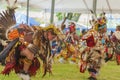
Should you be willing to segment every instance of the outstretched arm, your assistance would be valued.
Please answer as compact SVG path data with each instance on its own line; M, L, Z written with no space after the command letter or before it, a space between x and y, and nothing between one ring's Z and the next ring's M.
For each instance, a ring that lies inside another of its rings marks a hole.
M68 17L65 17L61 25L61 30L62 30L66 27L65 24L64 24L67 18Z

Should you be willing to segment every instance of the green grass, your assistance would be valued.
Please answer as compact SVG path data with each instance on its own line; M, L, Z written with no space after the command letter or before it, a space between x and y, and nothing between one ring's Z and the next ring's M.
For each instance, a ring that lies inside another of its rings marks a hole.
M33 76L31 80L87 80L87 79L89 75L87 71L84 73L80 73L79 70L78 66L74 64L70 64L66 63L66 64L55 63L54 65L53 63L53 75L51 75L47 74L43 79L42 76L42 71L39 70L36 76L34 78ZM103 65L101 69L100 74L98 76L98 80L120 80L120 66L117 66L115 62L116 61L110 61L112 62L108 62L108 63ZM1 74L0 75L0 80L20 80L20 78L18 78L16 74L15 75L13 71L12 73L6 76L5 76ZM4 67L0 67L0 72L3 68Z

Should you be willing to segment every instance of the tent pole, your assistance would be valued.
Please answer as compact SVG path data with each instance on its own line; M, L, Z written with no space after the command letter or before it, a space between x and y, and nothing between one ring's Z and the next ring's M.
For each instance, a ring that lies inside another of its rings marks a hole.
M27 14L26 21L28 25L29 12L29 0L27 0Z
M54 20L54 10L55 4L55 0L52 0L51 5L51 10L50 23L52 24Z
M93 0L93 11L96 17L96 12L97 0Z

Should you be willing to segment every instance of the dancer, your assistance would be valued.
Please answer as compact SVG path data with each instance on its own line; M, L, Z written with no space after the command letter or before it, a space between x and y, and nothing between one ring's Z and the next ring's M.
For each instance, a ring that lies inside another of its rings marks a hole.
M112 35L111 41L112 40L114 44L114 50L115 52L117 65L120 65L120 25L118 25L117 27L116 25L116 30Z
M90 75L91 76L87 79L92 80L97 80L97 74L98 74L101 67L102 59L104 59L104 55L105 47L104 45L105 43L108 39L108 37L106 35L106 27L107 29L106 22L106 18L102 16L100 18L92 20L94 25L92 25L92 29L91 29L84 35L82 39L85 40L86 40L87 47L83 53L82 52L81 57L83 62L83 58L86 57L84 61L86 61L82 64L81 65L83 66L80 66L81 72L84 72L83 68L84 69L86 69L84 65L88 66L88 71ZM82 56L86 54L87 54L87 56ZM104 14L103 14L104 16L106 15ZM106 41L101 41L104 40Z

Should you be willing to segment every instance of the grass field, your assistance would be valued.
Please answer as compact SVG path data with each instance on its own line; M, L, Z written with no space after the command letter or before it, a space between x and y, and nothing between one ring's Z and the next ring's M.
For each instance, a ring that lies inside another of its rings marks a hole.
M74 64L70 64L66 63L66 64L55 63L54 65L53 63L53 75L51 75L47 74L43 79L42 76L42 71L39 70L39 71L35 77L31 77L33 78L30 80L87 80L88 76L89 76L87 71L84 73L80 73L79 70L78 66ZM117 66L115 61L112 61L108 62L109 63L103 65L101 69L100 74L98 76L98 80L120 80L120 66ZM0 75L0 80L20 80L14 72L13 72L10 74L5 76L1 74ZM1 71L3 67L1 65L0 67L0 71Z

